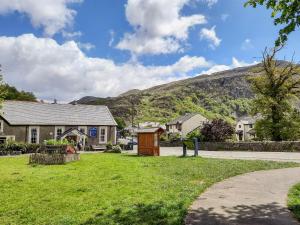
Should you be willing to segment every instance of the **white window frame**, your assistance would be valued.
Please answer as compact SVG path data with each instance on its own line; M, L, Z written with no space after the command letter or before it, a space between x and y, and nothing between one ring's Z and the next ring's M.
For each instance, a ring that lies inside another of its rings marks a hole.
M78 126L78 130L81 131L79 130L84 129L84 133L87 134L87 126Z
M28 133L28 143L32 143L31 140L32 136L31 138L31 131L32 129L36 129L37 131L37 138L36 136L37 142L34 144L39 144L40 134L40 127L38 126L29 126Z
M106 126L100 126L99 129L99 144L106 144L107 142L107 134L108 136L107 130L108 130ZM104 129L105 131L104 141L101 141L101 130Z
M60 129L62 130L62 135L65 131L65 126L55 126L54 137L54 139L57 139L57 130Z
M4 121L2 120L0 120L0 132L3 133L4 131Z

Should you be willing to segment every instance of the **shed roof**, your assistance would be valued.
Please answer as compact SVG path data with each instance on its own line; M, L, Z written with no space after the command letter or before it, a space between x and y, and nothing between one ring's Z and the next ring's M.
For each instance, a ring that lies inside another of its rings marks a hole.
M188 120L198 114L199 113L188 113L186 114L181 116L175 119L170 122L167 123L167 125L174 125L178 123L182 123Z
M87 125L117 125L113 117L108 108L108 107L100 105L83 105L61 104L54 104L34 102L12 101L5 101L1 110L1 115L9 124L14 125Z
M154 133L159 131L160 132L164 132L164 129L163 129L159 127L155 128L150 128L140 129L136 132L139 133Z

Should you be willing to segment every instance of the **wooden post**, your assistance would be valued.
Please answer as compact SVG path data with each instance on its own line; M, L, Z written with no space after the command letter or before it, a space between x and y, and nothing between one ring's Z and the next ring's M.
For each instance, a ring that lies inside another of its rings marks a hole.
M187 153L187 147L183 139L183 157L186 157Z
M198 156L199 145L198 142L198 138L194 138L194 148L195 146L194 156Z

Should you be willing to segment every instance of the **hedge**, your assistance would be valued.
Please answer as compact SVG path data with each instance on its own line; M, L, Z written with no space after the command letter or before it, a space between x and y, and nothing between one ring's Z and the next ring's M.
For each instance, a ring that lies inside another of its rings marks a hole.
M8 143L0 144L0 155L9 155L24 154L33 153L37 152L40 147L40 145L36 144L31 144L12 142L6 142Z

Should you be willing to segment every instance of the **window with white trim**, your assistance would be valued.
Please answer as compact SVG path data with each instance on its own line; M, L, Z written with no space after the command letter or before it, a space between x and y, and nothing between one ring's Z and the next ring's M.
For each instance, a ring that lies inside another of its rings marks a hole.
M38 144L39 142L39 127L29 127L29 135L28 142L34 144Z
M55 139L64 133L65 129L64 126L56 126L55 129Z
M107 127L100 127L99 130L99 143L106 143L107 139Z

